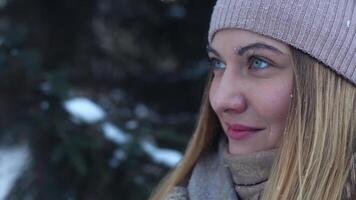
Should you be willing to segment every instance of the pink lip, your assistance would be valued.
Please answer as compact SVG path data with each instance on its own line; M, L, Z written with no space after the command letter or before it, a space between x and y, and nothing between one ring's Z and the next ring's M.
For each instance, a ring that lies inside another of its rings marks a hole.
M231 139L240 140L241 140L256 133L261 130L263 130L263 128L251 127L243 125L237 124L230 124L226 123L228 127L227 134Z

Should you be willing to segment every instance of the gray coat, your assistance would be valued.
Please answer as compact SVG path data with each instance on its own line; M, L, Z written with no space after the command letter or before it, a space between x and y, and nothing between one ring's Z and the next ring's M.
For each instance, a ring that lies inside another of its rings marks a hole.
M267 180L272 167L275 156L276 150L271 150L258 152L247 155L243 155L237 156L229 154L227 150L227 143L222 139L219 144L218 151L212 151L202 156L194 167L191 175L186 185L182 186L177 186L173 188L165 200L218 200L222 199L227 200L234 200L245 199L256 200L260 199Z
M188 192L186 188L185 187L177 186L175 187L174 187L165 200L189 200Z
M198 200L202 199L207 200L217 200L221 199L232 200L237 200L236 192L234 188L233 183L229 171L225 166L226 166L223 159L222 152L221 151L217 152L212 152L202 157L195 166L193 170L189 181L186 187L182 186L178 186L174 187L165 200Z

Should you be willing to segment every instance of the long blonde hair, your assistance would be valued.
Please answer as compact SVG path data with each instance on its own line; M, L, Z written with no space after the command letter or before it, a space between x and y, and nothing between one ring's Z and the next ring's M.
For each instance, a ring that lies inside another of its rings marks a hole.
M355 159L352 155L356 152L356 87L308 55L291 47L294 66L294 85L292 93L293 97L290 106L287 123L280 147L280 152L277 156L265 191L263 199L273 200L282 199L295 200L356 199ZM174 186L186 184L193 167L202 155L212 149L216 144L220 126L216 116L209 104L208 95L212 76L209 75L202 102L201 110L195 131L187 147L184 157L178 166L163 180L150 200L162 200Z

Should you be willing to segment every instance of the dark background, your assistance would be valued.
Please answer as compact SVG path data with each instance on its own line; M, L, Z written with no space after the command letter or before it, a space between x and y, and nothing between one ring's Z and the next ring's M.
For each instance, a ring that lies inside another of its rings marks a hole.
M161 178L171 168L154 161L143 151L138 142L144 138L154 140L159 147L183 151L193 130L208 69L205 51L208 28L213 1L182 0L6 0L0 0L0 105L1 121L0 143L3 148L25 143L29 145L31 154L31 163L15 184L8 198L12 200L25 199L33 200L118 199L133 200L146 199ZM62 104L67 100L76 97L83 97L91 100L102 107L107 114L105 118L132 136L133 141L124 145L119 145L105 138L99 126L101 122L93 123L75 123ZM118 149L126 154L126 159L114 166L109 164L114 151ZM128 122L138 125L130 128ZM143 109L146 115L138 114Z

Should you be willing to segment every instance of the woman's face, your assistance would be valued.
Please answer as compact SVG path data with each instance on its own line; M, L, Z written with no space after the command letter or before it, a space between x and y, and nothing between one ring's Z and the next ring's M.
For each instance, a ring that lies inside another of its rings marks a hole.
M289 47L283 43L252 32L238 29L226 29L216 33L211 45L207 47L212 69L214 74L209 94L209 100L212 107L215 112L228 139L229 152L233 154L243 154L266 150L278 147L279 142L284 131L291 95L293 80L293 75L291 55Z

